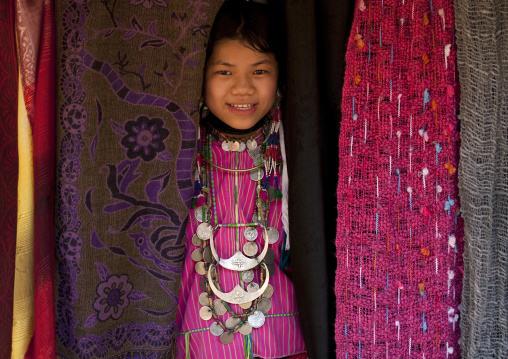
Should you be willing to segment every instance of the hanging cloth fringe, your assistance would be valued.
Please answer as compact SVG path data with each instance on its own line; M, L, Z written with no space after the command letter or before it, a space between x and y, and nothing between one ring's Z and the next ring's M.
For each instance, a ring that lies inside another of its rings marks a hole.
M244 358L247 359L254 359L253 353L252 342L252 335L250 334L244 336Z
M281 186L282 196L282 219L284 231L287 238L285 242L285 249L289 251L290 247L289 234L289 227L288 204L288 178L287 165L285 145L285 140L283 126L281 122L279 130L280 147L283 165L282 170Z

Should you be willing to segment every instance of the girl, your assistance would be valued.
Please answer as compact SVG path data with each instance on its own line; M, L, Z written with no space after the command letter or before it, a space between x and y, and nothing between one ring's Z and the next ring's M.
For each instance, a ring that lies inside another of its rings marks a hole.
M196 190L186 235L186 257L183 270L177 322L180 330L178 344L178 358L284 358L294 356L306 358L303 339L299 326L292 282L280 267L284 267L287 226L283 230L283 216L287 225L287 209L283 211L281 185L288 181L281 178L281 148L279 144L280 118L280 98L278 94L284 69L283 16L277 9L259 3L240 1L226 1L218 12L211 31L207 48L202 91L203 104L200 109L201 119L195 179Z

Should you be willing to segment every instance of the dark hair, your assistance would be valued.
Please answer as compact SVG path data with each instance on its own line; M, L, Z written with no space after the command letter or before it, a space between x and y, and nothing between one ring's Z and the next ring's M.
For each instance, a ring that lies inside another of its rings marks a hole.
M280 8L274 5L263 4L251 1L239 0L231 0L223 3L216 16L209 37L206 52L205 66L212 53L217 42L224 40L238 40L257 51L264 53L273 53L280 66L285 63L284 54L285 47L284 40L284 17Z
M211 29L206 50L206 54L203 77L202 97L204 98L205 80L205 74L208 62L217 43L224 40L238 40L246 46L263 53L273 53L277 61L279 69L279 76L278 83L280 91L284 88L285 68L285 28L284 15L280 6L272 4L263 4L252 1L238 0L226 0L218 11Z

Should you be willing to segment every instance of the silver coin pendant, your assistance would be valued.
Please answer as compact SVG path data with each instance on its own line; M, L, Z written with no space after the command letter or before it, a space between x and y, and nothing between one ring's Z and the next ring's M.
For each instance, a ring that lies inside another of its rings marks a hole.
M254 273L252 270L249 270L241 272L241 277L243 282L248 283L252 282L252 281L254 278Z
M265 314L271 309L272 305L271 300L267 298L262 298L259 302L257 306L257 309Z
M194 212L195 216L196 219L200 222L206 222L210 219L211 213L210 209L209 211L205 206L199 206L201 207L197 207ZM203 215L204 213L204 217Z
M258 146L256 141L253 139L249 139L247 142L247 148L252 151L253 150Z
M254 328L259 328L264 324L265 320L265 316L261 311L257 310L253 313L253 314L248 317L248 323Z
M273 227L269 227L264 233L265 240L268 240L269 244L275 244L279 239L279 233L277 229Z
M214 322L210 327L210 331L212 335L217 336L221 336L224 332L224 331L220 325L216 322Z
M274 289L272 285L270 284L269 283L265 291L263 292L262 297L265 298L269 298L273 295L274 291Z
M202 240L196 235L198 234L194 234L192 238L192 244L195 246L202 246Z
M212 312L210 308L206 306L205 306L200 309L199 314L201 318L202 319L206 321L211 319L212 317Z
M197 228L196 233L200 239L204 240L208 240L210 237L212 233L212 226L208 223L201 223Z
M251 293L253 292L257 292L255 291L259 290L259 284L258 284L254 282L250 282L247 287L247 292Z
M239 332L243 335L249 335L252 331L252 326L247 322L246 322L239 328L238 332Z
M226 328L230 329L234 329L236 326L240 321L240 319L238 318L231 317L227 319L225 323Z
M230 332L225 332L220 336L220 340L222 344L226 345L231 343L234 339L234 333Z
M223 303L221 299L217 299L213 301L213 305L215 312L217 315L221 315L225 314L227 310Z
M257 228L255 227L247 227L244 232L244 237L249 241L253 241L257 238L258 234Z
M256 255L258 251L258 247L256 243L254 242L246 242L243 247L243 251L246 256L251 257Z
M238 151L238 150L240 146L239 142L237 141L232 141L230 142L229 143L229 150L232 151Z
M208 293L205 292L200 294L198 299L199 303L203 306L208 306L209 304Z
M255 181L259 181L259 180L263 179L264 175L264 171L260 169L255 169L251 171L250 172L250 176L251 180Z

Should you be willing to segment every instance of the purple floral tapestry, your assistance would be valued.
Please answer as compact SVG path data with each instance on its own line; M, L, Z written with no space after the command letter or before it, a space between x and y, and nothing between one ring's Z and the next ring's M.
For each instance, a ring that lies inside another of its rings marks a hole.
M57 349L60 358L170 358L176 333L175 318L183 255L183 240L189 205L193 192L192 164L194 156L204 50L209 30L221 1L186 0L178 1L159 0L101 1L71 0L57 2L58 123L57 134L56 242L57 258L55 293Z

